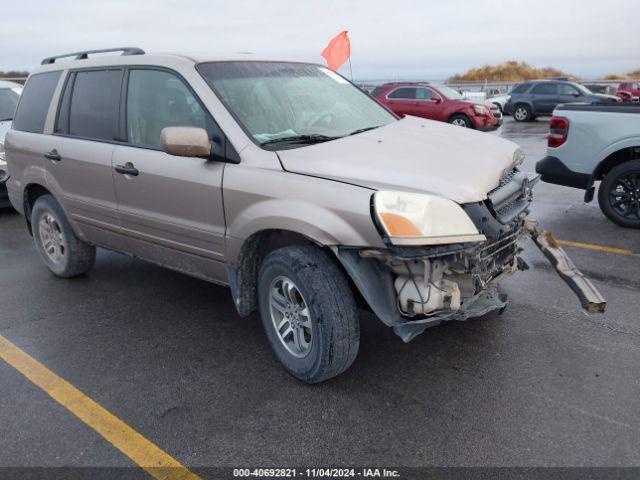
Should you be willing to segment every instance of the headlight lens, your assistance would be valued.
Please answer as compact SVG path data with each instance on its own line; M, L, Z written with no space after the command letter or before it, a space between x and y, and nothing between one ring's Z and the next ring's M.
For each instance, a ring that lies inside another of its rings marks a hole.
M484 106L483 105L475 104L473 107L476 114L481 115L486 115L489 113L488 109Z
M479 232L469 217L459 205L452 201L435 195L388 191L379 191L374 194L374 213L378 222L384 229L392 244L399 245L432 245L452 243L485 241L486 237Z

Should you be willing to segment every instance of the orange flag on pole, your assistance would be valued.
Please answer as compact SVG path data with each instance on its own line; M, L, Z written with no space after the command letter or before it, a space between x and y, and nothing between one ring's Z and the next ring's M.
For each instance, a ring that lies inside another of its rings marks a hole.
M348 35L348 31L343 31L330 40L326 48L322 51L321 56L326 59L328 67L332 70L337 71L341 65L342 65L350 58L350 41Z

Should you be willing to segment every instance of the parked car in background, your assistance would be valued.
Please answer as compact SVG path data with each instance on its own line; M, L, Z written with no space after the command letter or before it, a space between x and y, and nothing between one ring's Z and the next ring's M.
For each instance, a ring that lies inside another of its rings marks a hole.
M617 89L615 85L609 84L587 83L583 83L582 85L593 93L599 94L603 94L613 96L617 96Z
M520 122L532 120L539 116L550 115L559 104L576 103L596 104L601 103L617 103L621 100L616 96L596 94L576 82L560 80L534 80L515 85L508 96L508 100L505 106L505 112L513 116L515 120Z
M617 94L621 99L626 102L638 102L640 99L640 82L622 82L618 85Z
M572 266L560 247L549 244L535 222L526 220L537 175L519 171L525 155L515 142L413 117L399 119L343 77L321 65L258 59L248 55L214 56L148 55L136 48L82 52L49 58L29 77L6 143L10 177L8 185L12 205L24 214L38 254L53 274L64 279L90 272L99 246L122 252L228 287L240 317L259 311L269 345L288 372L304 382L317 383L340 374L352 364L359 350L360 330L357 302L369 308L405 342L440 322L476 317L506 307L506 296L497 290L498 282L527 266L519 256L525 235L531 236L582 298L593 292L595 301L582 302L590 311L604 311L604 301ZM242 355L256 354L251 344ZM92 55L119 51L125 55Z
M479 103L485 103L487 98L487 94L482 91L477 91L462 89L458 91L465 99Z
M508 94L503 94L505 95L498 95L491 97L487 100L487 103L490 103L496 106L500 111L503 115L505 114L504 109L508 99Z
M10 128L22 89L22 85L12 82L4 81L0 81L0 209L11 206L9 200L6 186L6 182L8 178L7 165L5 160L4 143L6 133Z
M547 156L536 164L536 170L541 176L542 181L586 190L584 202L592 201L595 190L594 184L599 180L598 199L601 210L610 220L624 227L640 228L640 105L630 104L604 105L590 105L574 104L560 106L556 108L550 121Z
M426 83L406 83L388 83L378 87L371 93L373 97L399 116L410 115L449 123L459 126L485 131L495 130L503 123L502 115L496 106L466 100L458 91L446 86L438 86Z

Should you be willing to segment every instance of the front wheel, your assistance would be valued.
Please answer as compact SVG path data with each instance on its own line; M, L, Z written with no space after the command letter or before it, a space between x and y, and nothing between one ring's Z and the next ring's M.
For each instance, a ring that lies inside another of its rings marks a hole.
M459 114L457 115L453 115L449 120L450 124L466 128L473 128L473 125L471 121L466 115Z
M608 218L618 225L629 228L640 228L640 160L632 160L617 166L607 173L600 185L598 192L598 199L601 210Z
M94 265L96 252L95 247L86 243L77 237L71 227L59 203L50 195L43 195L37 199L32 210L31 221L33 236L36 248L42 259L54 275L64 278L68 278L87 273Z
M267 256L260 270L258 286L259 304L262 323L270 344L276 356L291 375L306 383L318 383L343 373L355 360L359 346L359 324L356 304L348 282L342 272L328 254L318 248L310 246L291 246L276 250Z
M532 120L533 116L530 108L526 105L519 105L515 107L513 114L514 119L519 122L524 122Z

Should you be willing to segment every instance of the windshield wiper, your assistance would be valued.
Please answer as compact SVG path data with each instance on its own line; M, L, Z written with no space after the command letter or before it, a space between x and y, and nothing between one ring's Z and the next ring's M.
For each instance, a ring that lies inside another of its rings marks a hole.
M7 117L9 118L0 119L0 122L9 121L13 120L13 118L11 117Z
M351 137L351 135L355 135L361 133L381 127L380 126L379 124L378 126L374 126L362 128L354 131L349 134Z
M281 137L268 140L265 141L260 144L261 146L280 143L318 143L337 139L338 137L329 136L318 134L308 134L306 135L300 135Z

